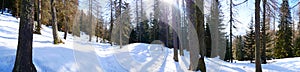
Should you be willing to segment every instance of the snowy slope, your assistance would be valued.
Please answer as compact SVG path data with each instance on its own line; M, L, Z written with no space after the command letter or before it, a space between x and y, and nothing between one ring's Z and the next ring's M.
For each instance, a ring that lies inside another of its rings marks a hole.
M163 72L184 72L188 71L189 59L189 53L185 51L184 56L179 57L179 62L174 62L173 57L173 50L160 45L152 44L137 43L126 45L121 49L117 46L110 46L110 44L102 43L96 43L94 38L92 42L88 42L88 36L84 34L81 35L81 37L73 37L70 33L65 41L64 39L65 44L53 45L52 42L52 32L51 27L47 27L43 25L42 28L42 35L34 35L33 44L33 62L38 70L40 72L93 72L97 71L112 72L140 71ZM11 72L14 64L16 52L18 37L18 20L8 14L4 15L0 14L0 72ZM235 63L229 63L221 60L217 58L205 58L206 67L208 72L253 72L255 69L255 65L250 63L247 61L238 61ZM270 72L280 72L284 71L291 72L295 72L300 71L300 57L294 58L288 58L284 59L270 60L271 63L269 64L262 65L263 71ZM63 31L58 33L63 37Z

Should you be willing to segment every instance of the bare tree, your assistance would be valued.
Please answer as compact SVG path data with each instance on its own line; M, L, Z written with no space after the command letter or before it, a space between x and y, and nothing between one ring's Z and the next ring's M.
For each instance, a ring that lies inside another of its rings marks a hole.
M32 48L33 32L34 14L34 8L33 3L34 5L34 0L22 0L21 11L21 17L19 29L19 33L18 42L16 58L13 70L13 72L36 72L36 69L32 61Z
M256 72L262 72L260 60L261 60L260 53L260 0L255 0L255 39L256 43L255 52L255 58Z

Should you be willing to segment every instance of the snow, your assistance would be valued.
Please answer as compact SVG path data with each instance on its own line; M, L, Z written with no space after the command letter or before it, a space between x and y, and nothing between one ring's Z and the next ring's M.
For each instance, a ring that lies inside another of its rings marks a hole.
M69 34L66 40L62 40L66 43L64 44L53 45L52 31L51 27L47 27L42 25L41 35L34 34L33 43L33 62L39 72L97 72L101 71L108 72L124 72L131 71L138 72L142 71L161 72L187 72L189 64L189 52L184 51L184 56L179 56L179 62L175 62L173 59L173 50L162 46L163 45L153 44L135 43L126 45L121 48L116 45L112 46L106 43L96 43L94 37L92 42L88 42L88 36L82 33L81 37L75 37ZM18 40L18 36L19 20L6 13L5 15L0 14L0 72L8 72L12 71L15 59ZM251 63L248 61L235 61L235 63L231 63L223 61L217 57L215 58L205 58L206 67L208 72L251 72L255 71L255 64ZM270 60L268 64L262 64L263 71L268 72L282 72L280 71L295 72L300 71L300 57L296 57L294 58L290 58ZM59 32L59 34L63 37L63 32Z

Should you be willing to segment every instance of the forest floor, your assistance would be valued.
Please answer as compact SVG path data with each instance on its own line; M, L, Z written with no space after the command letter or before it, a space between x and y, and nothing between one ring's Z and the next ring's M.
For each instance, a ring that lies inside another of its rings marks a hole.
M47 27L42 25L41 35L34 34L33 39L33 62L35 66L39 72L93 72L97 71L114 72L134 71L169 72L184 72L188 71L189 59L188 51L184 51L184 56L179 56L179 62L175 62L173 59L173 50L160 45L152 44L137 43L129 44L124 46L120 49L118 45L110 46L110 44L96 42L95 38L92 39L92 43L88 41L88 36L83 33L82 32L80 37L76 37L69 34L66 40L64 39L62 40L66 43L64 44L53 45L52 31L51 27ZM13 17L9 14L0 15L0 72L11 72L14 64L16 53L18 40L18 36L19 20ZM206 67L208 72L251 72L255 71L255 64L251 63L248 61L236 61L233 63L226 62L217 58L205 58ZM279 72L283 71L290 72L295 72L300 71L300 57L293 58L289 58L281 59L269 60L270 63L262 65L263 71L270 72ZM63 32L59 32L61 39L63 36Z

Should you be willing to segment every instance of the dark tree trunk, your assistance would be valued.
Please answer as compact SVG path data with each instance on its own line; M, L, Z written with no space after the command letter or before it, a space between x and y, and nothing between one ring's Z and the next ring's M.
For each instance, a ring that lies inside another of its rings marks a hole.
M36 34L41 34L40 29L41 31L41 13L40 15L41 11L40 13L41 9L41 0L36 0L38 1L37 4L37 25L34 32Z
M262 63L264 64L268 63L266 61L266 52L265 54L266 50L266 27L265 29L266 21L266 4L267 0L263 0L263 18L262 31L262 35L263 33L262 38L262 53L261 51L262 55Z
M66 40L68 32L68 27L69 29L68 24L69 18L67 17L67 13L65 11L65 18L64 16L65 22L65 23L64 27L65 25L64 30L64 39ZM67 10L67 9L66 5L68 1L65 0L64 3L64 9Z
M64 30L65 28L64 35L64 39L66 40L68 32L68 21L67 17L65 17L66 21L65 26Z
M111 16L110 26L108 39L111 41L109 41L112 47L113 44L112 43L112 37L111 39L113 25L113 20L114 22L113 17L113 2L114 1L110 0L111 4L111 11L110 18Z
M255 40L256 44L255 51L255 60L256 72L262 72L261 65L260 61L261 63L260 51L260 0L255 0Z
M19 34L17 50L16 58L13 70L13 72L36 72L36 69L32 61L32 49L33 31L34 13L34 0L22 0L22 4L21 8L22 10L20 23L19 30Z
M4 5L4 0L2 0L2 13L0 14L3 14L5 9L3 8L5 8Z
M229 57L230 55L229 59L231 63L233 62L232 57L232 29L233 23L232 25L233 21L233 13L232 8L233 4L232 0L230 0L230 32L229 39L230 37L229 42Z

